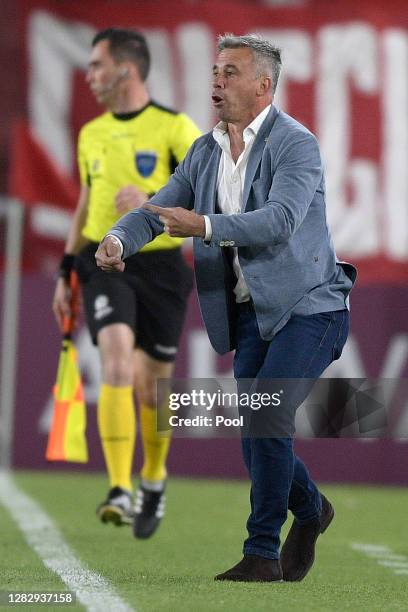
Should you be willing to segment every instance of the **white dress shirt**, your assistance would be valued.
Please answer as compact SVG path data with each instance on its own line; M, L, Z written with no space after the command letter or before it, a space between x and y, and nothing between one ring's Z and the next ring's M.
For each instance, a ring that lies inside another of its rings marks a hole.
M222 213L229 215L242 213L243 193L248 158L257 134L261 125L270 111L271 105L269 105L243 130L244 149L235 164L231 154L229 134L225 122L220 122L213 128L213 137L222 149L217 178L217 189L218 205ZM241 270L238 257L238 249L233 247L234 254L233 261L233 267L237 280L234 290L236 302L241 303L250 300L250 294ZM209 241L212 235L211 220L205 215L206 234L204 240Z

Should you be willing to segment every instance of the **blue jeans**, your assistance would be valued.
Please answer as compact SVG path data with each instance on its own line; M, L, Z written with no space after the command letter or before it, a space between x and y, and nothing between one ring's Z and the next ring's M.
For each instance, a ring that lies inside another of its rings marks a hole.
M248 537L244 544L244 554L254 554L272 559L279 559L280 530L287 518L287 512L289 508L299 523L303 524L321 515L321 497L304 464L293 452L293 438L255 438L243 437L242 442L243 457L251 480L251 490L250 494L251 512L247 522ZM307 316L294 315L272 341L265 341L260 336L255 314L252 303L239 304L237 324L236 349L234 360L234 375L237 380L241 378L284 378L289 379L304 378L317 379L332 361L339 358L347 338L349 325L349 311L345 310L321 313Z

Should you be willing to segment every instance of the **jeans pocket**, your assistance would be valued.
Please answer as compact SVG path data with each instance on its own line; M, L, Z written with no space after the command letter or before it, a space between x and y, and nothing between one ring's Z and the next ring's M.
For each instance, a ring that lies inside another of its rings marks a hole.
M331 329L335 322L335 313L331 311L327 312L324 312L313 315L318 321L320 325L324 325L325 327L324 332L321 338L319 345L319 349L321 349L325 342L327 338L330 338Z
M339 329L337 337L333 347L333 361L339 359L341 355L348 336L349 328L349 311L346 309L338 312L339 318Z

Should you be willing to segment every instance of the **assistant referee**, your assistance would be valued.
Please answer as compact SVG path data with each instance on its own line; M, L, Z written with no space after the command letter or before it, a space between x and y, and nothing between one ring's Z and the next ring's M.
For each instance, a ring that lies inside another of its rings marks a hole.
M185 314L187 300L192 287L192 272L183 259L180 248L182 240L163 234L126 261L126 273L105 274L97 268L94 256L99 242L120 217L131 209L139 207L163 186L200 132L190 118L160 105L150 99L145 82L150 68L150 53L144 36L136 31L111 27L94 36L86 79L94 96L108 111L83 126L79 134L78 155L81 189L61 264L53 302L53 309L60 327L63 315L69 312L69 274L75 266L82 285L86 319L93 341L98 346L102 368L102 381L98 404L98 426L110 483L107 499L97 507L97 513L102 521L117 524L133 523L135 537L146 538L154 533L164 513L166 472L169 437L158 436L156 429L156 379L171 377ZM144 459L136 501L133 507L131 474L136 432L134 391L140 404L140 422Z

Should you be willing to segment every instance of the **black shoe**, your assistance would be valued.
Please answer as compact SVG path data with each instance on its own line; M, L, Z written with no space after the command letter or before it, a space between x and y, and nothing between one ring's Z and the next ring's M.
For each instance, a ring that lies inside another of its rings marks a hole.
M132 524L133 519L132 496L130 492L120 487L114 487L109 492L106 500L98 506L96 512L102 522L106 523L111 522L117 526L120 526L126 524Z
M236 565L222 574L217 575L214 579L220 581L258 582L274 582L282 580L282 572L279 560L266 558L256 555L249 555L244 555L242 560Z
M283 574L284 581L300 581L304 578L311 568L313 564L315 556L315 548L317 537L326 530L330 524L334 516L334 509L325 496L321 494L322 502L322 509L320 517L312 520L306 524L300 525L295 519L293 522L285 542L282 548L280 557Z
M140 485L137 491L134 512L133 529L133 533L136 538L143 539L147 539L156 531L165 512L165 501L164 488L159 491L151 491Z

